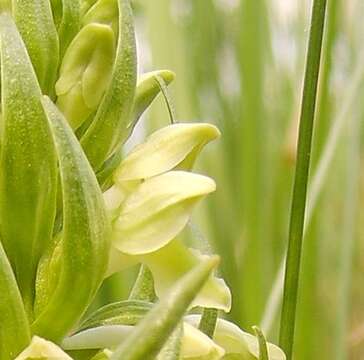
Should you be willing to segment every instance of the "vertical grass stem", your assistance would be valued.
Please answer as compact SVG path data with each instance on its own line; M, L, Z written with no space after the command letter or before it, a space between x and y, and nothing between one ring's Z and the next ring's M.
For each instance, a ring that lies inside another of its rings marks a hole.
M285 352L288 360L292 358L295 325L300 264L301 260L303 232L305 215L307 188L309 171L313 129L318 83L324 25L326 12L327 0L313 0L311 22L305 73L299 131L296 167L290 221L288 250L286 263L284 293L282 312L281 317L280 340L280 345Z

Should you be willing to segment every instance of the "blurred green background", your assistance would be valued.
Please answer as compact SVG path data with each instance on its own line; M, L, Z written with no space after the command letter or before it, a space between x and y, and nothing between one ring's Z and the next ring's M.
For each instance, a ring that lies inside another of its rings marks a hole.
M196 170L215 178L219 190L199 207L186 234L189 240L201 243L201 239L208 239L214 250L222 256L221 272L233 291L233 309L229 317L247 330L256 323L261 326L271 341L277 341L282 289L282 267L286 245L300 101L311 1L305 0L134 0L140 72L166 68L176 72L177 79L170 89L178 121L205 121L215 123L222 132L222 138L205 150ZM314 140L313 162L311 167L295 352L295 359L364 359L364 296L363 283L364 265L363 220L361 211L364 207L362 130L364 87L364 3L360 0L329 0L328 19L326 28ZM153 105L138 127L130 143L140 142L145 135L169 122L168 112L161 97ZM130 273L111 278L103 289L103 298L121 298L129 289L128 275L131 279L136 275L134 268Z

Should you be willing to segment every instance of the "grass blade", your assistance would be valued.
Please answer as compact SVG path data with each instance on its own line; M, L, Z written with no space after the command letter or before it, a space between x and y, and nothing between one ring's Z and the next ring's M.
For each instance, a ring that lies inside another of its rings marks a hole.
M288 251L287 253L285 277L284 294L281 319L280 338L280 345L285 352L288 360L292 359L296 313L302 246L304 224L306 203L307 187L309 171L312 139L316 100L321 56L321 52L326 9L326 0L313 0L311 24L306 66L299 131L296 171L295 177L290 222Z

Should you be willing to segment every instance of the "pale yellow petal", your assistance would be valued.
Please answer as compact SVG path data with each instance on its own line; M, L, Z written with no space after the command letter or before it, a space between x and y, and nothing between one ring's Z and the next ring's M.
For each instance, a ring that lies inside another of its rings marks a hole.
M33 359L52 360L72 360L72 358L68 355L60 348L55 344L51 342L36 336L34 336L30 344L22 353L17 356L15 360L29 360Z
M125 159L121 164L114 176L115 182L119 183L129 180L144 179L161 174L178 167L182 163L190 156L190 161L186 161L186 165L185 169L189 170L195 158L205 144L219 137L220 133L216 127L210 124L204 123L178 123L160 129L147 138L145 142L136 147Z
M155 284L155 291L160 298L170 289L177 280L197 265L203 256L198 255L196 251L192 251L186 247L177 239L173 239L169 244L155 252L145 255L141 257L142 262L146 264L152 272ZM222 279L212 276L206 283L202 290L196 297L192 305L197 306L220 309L226 312L230 311L231 305L231 294L229 289Z
M181 343L181 357L186 360L217 360L222 359L225 353L224 349L219 346L206 335L194 327L187 323L184 323L183 328L183 335Z
M114 222L113 231L113 246L122 252L133 255L139 255L153 252L164 246L170 241L184 228L188 221L193 208L200 199L215 190L216 186L213 180L205 176L182 171L172 171L167 173L151 178L140 184L138 188L125 200L121 208L120 217Z
M236 325L224 319L218 319L216 326L214 337L214 341L225 350L227 358L230 356L234 356L233 358L237 360L257 360L259 356L259 346L257 338L253 335L243 331ZM276 345L268 343L268 351L270 360L286 360L286 357L283 351ZM189 315L185 317L185 321L197 328L200 320L200 315Z

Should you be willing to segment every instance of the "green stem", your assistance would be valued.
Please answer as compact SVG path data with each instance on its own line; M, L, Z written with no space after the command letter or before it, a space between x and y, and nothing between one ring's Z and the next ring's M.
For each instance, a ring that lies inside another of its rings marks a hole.
M296 315L297 299L299 280L299 274L301 258L303 231L305 215L307 186L309 172L312 138L317 92L321 54L322 42L326 10L326 0L313 0L310 34L306 62L306 67L303 92L297 152L297 159L289 231L289 239L286 266L284 292L283 305L281 318L280 341L280 345L287 355L287 360L291 360L293 345Z
M204 308L201 319L199 325L199 330L200 330L204 333L211 338L213 338L215 331L216 326L218 317L218 310L213 308Z

